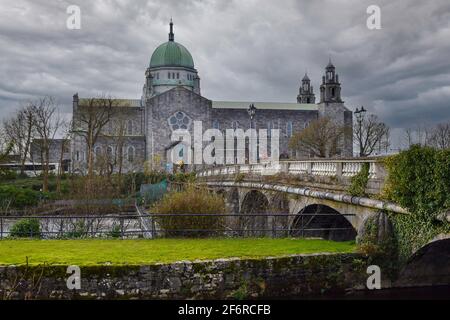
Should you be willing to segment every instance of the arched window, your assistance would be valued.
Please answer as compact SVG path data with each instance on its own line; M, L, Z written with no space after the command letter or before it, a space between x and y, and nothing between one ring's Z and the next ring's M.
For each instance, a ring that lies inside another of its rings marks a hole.
M94 150L94 154L96 158L100 157L101 155L101 148L100 146L96 146Z
M288 121L286 125L286 133L287 137L291 137L292 136L293 128L292 121Z
M237 121L233 121L232 124L232 129L235 130L239 127L239 125Z
M134 163L135 155L135 150L133 146L129 146L127 149L127 158L128 162L132 163L133 161Z
M110 159L112 159L114 154L114 150L112 146L108 146L107 149L107 157Z
M77 151L76 154L76 160L79 161L85 161L84 155L83 151Z
M156 75L156 77L159 81L159 71Z
M177 73L177 79L179 79L179 73Z
M331 80L332 80L333 76L333 72L331 71L329 71L328 74L328 79Z
M168 79L171 79L171 73L169 71L168 75Z
M334 97L335 95L335 88L332 88L331 91L331 96Z
M219 121L218 120L214 120L213 123L213 128L216 129L220 129Z
M133 122L132 120L128 120L127 129L127 133L128 135L132 135L133 133Z

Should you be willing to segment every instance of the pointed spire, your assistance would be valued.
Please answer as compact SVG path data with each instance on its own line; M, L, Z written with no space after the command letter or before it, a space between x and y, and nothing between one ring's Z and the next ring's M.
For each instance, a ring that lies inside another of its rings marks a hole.
M306 71L305 74L302 80L305 81L310 81L309 77L308 76Z
M329 64L328 62L327 68L334 68L334 64L333 66L331 59L331 54L329 58Z
M170 22L170 30L169 37L169 41L174 41L173 25L173 22L171 17Z

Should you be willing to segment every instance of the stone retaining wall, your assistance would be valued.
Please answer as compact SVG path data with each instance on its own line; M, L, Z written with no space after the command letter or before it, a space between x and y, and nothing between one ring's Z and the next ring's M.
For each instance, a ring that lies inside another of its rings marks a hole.
M350 288L363 288L367 277L365 258L357 254L312 254L308 255L296 255L274 258L250 259L225 259L208 261L182 262L137 266L91 266L81 267L81 290L67 290L66 281L70 274L66 274L67 266L8 266L0 267L0 299L149 299L189 299L218 298L227 299L293 297L308 296L342 292Z

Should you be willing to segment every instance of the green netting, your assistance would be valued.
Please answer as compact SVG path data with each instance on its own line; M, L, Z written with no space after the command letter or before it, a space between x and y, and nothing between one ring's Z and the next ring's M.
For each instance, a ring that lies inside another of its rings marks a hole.
M168 181L164 180L160 182L155 184L142 184L140 187L140 192L139 190L140 197L145 203L150 204L161 199L167 191L167 182Z

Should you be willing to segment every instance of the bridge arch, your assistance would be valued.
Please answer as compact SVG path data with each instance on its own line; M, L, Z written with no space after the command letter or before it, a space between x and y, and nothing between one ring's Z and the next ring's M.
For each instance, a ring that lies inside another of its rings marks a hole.
M397 281L397 285L409 285L413 283L418 286L439 285L446 285L450 284L450 235L443 235L438 237L417 250L408 260Z
M230 188L226 193L225 198L227 210L227 212L235 214L239 213L240 209L239 192L238 188Z
M338 211L328 205L320 204L309 204L300 210L295 216L291 225L290 232L292 236L303 237L316 237L328 240L341 241L355 240L357 234L356 230L348 219Z
M240 208L240 213L242 216L239 220L239 224L243 235L252 236L264 236L268 235L268 231L270 226L269 217L264 215L268 213L270 204L269 199L266 194L258 190L247 190L249 191L242 195L242 200ZM261 216L250 216L253 214L263 215Z

